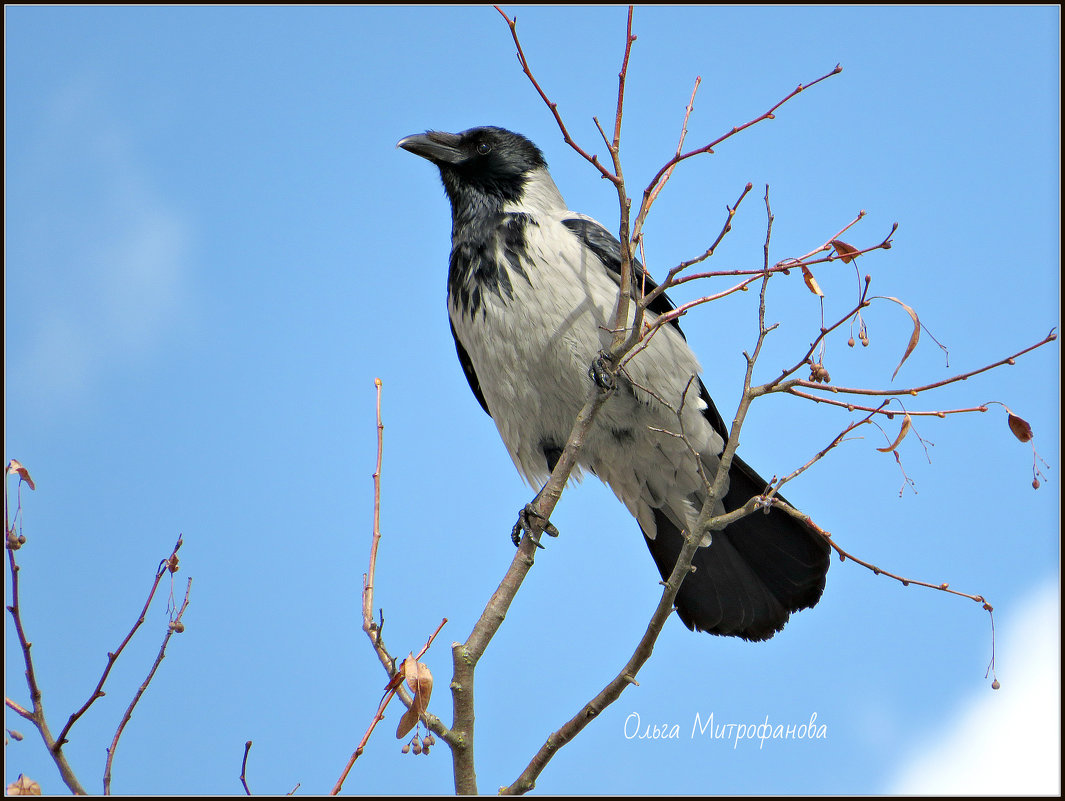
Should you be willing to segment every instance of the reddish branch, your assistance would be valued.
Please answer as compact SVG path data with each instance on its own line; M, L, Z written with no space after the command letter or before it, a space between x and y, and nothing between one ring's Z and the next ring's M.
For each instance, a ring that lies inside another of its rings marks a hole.
M117 660L136 632L144 622L146 614L163 575L178 570L177 552L183 543L180 536L170 556L161 561L147 599L136 622L115 651L108 653L107 664L100 679L87 701L70 716L58 738L53 738L45 716L42 699L31 654L32 643L26 637L20 610L20 568L15 561L15 551L24 544L25 538L18 535L8 514L9 509L6 476L12 472L10 465L5 477L5 525L8 543L8 560L12 583L12 604L7 608L12 615L26 666L26 677L32 704L32 712L5 697L6 705L36 726L66 785L76 794L86 794L63 753L63 747L68 741L67 737L74 723L82 717L96 700L104 696L103 687ZM170 623L162 648L147 678L142 684L118 728L108 754L104 785L105 793L109 792L111 763L114 749L134 706L147 687L162 660L170 635L183 627L179 621L189 600L187 589L184 604ZM25 469L19 469L20 487L23 479L32 487ZM19 509L16 513L16 521L22 504L19 499Z
M823 537L828 544L837 552L841 561L850 560L864 567L877 575L882 575L895 580L905 586L915 585L943 592L965 598L982 604L983 608L991 614L993 608L982 595L972 594L952 589L947 582L936 584L906 577L880 567L853 555L842 548L832 537L831 533L817 525L811 518L778 499L773 499L773 505L784 510L790 515L799 519Z
M696 76L691 96L685 112L675 158L680 158L688 131L688 122L694 107L695 96L701 83L701 76ZM654 203L664 186L672 176L676 163L666 169L661 181L656 185L650 196L648 206ZM630 10L630 25L631 23L631 8ZM752 184L747 184L749 190Z
M374 503L372 540L368 572L364 575L363 604L363 628L372 641L376 642L379 627L373 621L373 599L377 552L380 539L380 484L383 452L383 434L384 428L381 416L381 396L382 384L381 379L375 378L375 386L377 390L377 439L378 443L376 469L373 474L374 492Z
M908 395L912 396L966 380L974 376L1005 365L1013 365L1019 357L1055 341L1058 336L1053 328L1042 340L994 363L932 383L910 388L900 389L879 390L860 388L843 387L800 380L796 380L781 389L790 392L792 387L801 387L809 389L837 393L876 396L893 396ZM935 415L939 416L964 411L986 411L986 404L971 409L955 410L939 412L910 412L914 414ZM811 399L832 402L827 399L811 398Z
M345 768L330 793L332 795L336 795L341 791L342 786L355 762L362 753L373 731L378 723L384 719L385 710L389 703L402 685L398 684L389 690L379 705L378 711L369 726L350 758ZM415 657L415 661L420 660L443 627L448 622L445 617Z
M59 736L57 744L60 748L68 741L67 736L72 726L89 708L95 701L105 695L102 689L115 663L138 629L144 622L147 611L163 576L168 571L172 573L177 570L177 553L183 542L180 536L170 556L162 561L157 570L154 581L139 616L126 636L115 651L107 653L107 664L93 692L81 708L71 715Z
M641 210L641 216L646 216L644 212L649 209L658 183L663 180L676 164L693 157L704 153L713 154L714 148L738 133L762 121L775 119L775 111L803 91L841 72L842 66L837 64L833 70L807 84L800 84L790 93L761 115L732 129L709 143L686 153L676 155L661 168L644 190L644 201Z
M650 292L645 294L640 304L645 308L668 289L692 278L678 279L679 273L710 258L728 233L732 231L732 221L740 205L752 188L752 184L748 182L737 199L735 204L730 207L726 206L727 214L723 225L715 240L703 254L690 260L686 260L670 270L665 279L660 285ZM759 276L763 274L764 270L749 271L740 270L727 272L717 272L703 275L708 276L729 276L744 275ZM737 291L746 286L751 281L745 281L727 292ZM685 126L688 119L686 113Z
M517 50L517 56L524 72L537 92L551 111L562 133L565 142L599 171L603 177L617 184L620 179L603 166L599 161L597 156L590 155L581 148L570 135L557 109L557 104L550 100L533 75L530 69L516 31L516 17L511 20L499 6L494 6L508 24ZM626 49L626 56L631 45L631 40ZM631 8L629 17L631 25Z
M41 692L37 679L31 653L32 643L27 639L21 617L19 568L15 558L15 550L23 544L9 517L8 489L7 480L10 470L5 470L4 506L8 561L11 579L12 603L7 608L12 616L26 667L25 675L30 693L32 711L5 697L5 705L32 723L40 733L48 751L56 765L64 782L73 793L80 795L86 794L62 750L61 746L54 738L47 723ZM20 473L19 491L24 479Z
M390 679L397 674L396 659L392 657L382 639L383 615L380 624L373 619L374 593L377 553L381 536L380 523L381 480L383 456L383 438L384 428L381 411L382 380L375 378L376 396L377 452L376 468L373 475L374 489L373 530L368 570L364 577L362 600L363 627ZM402 702L410 709L414 697L399 683L388 692L379 707L378 712L355 750L332 791L334 795L340 792L343 784L354 763L361 754L377 723L383 718L385 709L393 696L398 694ZM423 718L429 728L446 741L453 736L450 731L436 716L425 714ZM447 620L445 617L415 658L419 659L427 650Z
M166 648L172 635L184 631L184 624L180 621L188 606L192 580L191 576L187 581L186 591L183 602L172 617L156 658L145 679L136 692L125 712L108 749L103 783L105 796L110 794L111 776L111 768L118 742L126 726L130 720L134 709L150 683L165 656Z

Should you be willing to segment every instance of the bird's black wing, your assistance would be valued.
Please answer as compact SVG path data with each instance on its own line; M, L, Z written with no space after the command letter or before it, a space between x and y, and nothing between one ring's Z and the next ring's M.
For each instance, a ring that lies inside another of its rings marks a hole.
M620 286L621 274L621 248L620 241L599 223L584 217L575 217L562 220L562 224L576 235L583 245L593 252L606 268L612 272ZM634 298L640 289L647 295L658 287L657 283L646 274L642 265L638 259L633 258L635 282L633 292ZM666 294L662 293L649 304L648 310L659 315L672 311L675 307ZM674 320L670 323L683 335L678 322Z
M458 357L463 370L469 384L476 398L486 413L491 417L492 415L482 391L470 357L457 336L455 329L454 324L450 323L451 330L455 343Z

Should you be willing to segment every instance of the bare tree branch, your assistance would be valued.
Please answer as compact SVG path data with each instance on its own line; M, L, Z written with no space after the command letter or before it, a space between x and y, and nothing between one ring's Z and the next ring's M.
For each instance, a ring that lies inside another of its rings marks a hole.
M1015 364L1016 360L1022 356L1055 341L1058 336L1053 328L1042 340L988 365L938 381L916 387L878 390L865 388L843 387L800 380L789 382L781 386L779 391L792 392L792 388L799 387L813 390L826 391L836 394L850 394L872 396L894 396L907 395L914 396L966 380L972 377L999 367ZM959 411L986 411L986 405L972 409ZM925 412L924 414L933 414L942 415L950 412ZM922 414L914 412L910 414Z
M192 580L191 576L187 581L186 591L183 602L171 619L156 658L145 679L139 687L124 714L108 749L103 781L104 795L110 795L111 781L111 770L115 752L119 740L132 715L133 710L146 690L165 656L166 648L172 635L184 631L184 626L181 619L188 606Z
M8 608L14 620L26 666L26 673L33 709L28 710L10 699L4 698L7 706L35 724L65 784L77 795L87 794L62 751L71 728L87 711L95 701L104 696L103 686L119 657L142 624L162 578L167 572L174 573L178 570L178 551L183 543L180 536L170 555L160 562L147 599L136 621L116 650L108 653L107 665L88 700L70 716L58 738L53 737L47 722L31 653L32 644L26 637L20 610L20 569L15 560L15 552L25 544L26 539L19 531L18 519L21 509L21 496L14 521L10 518L6 476L17 472L20 476L20 485L24 481L33 489L33 484L27 471L13 459L6 472L4 496L8 559L12 582L12 603ZM175 616L171 617L168 631L154 665L135 696L118 728L109 750L105 775L105 793L109 792L111 763L114 749L133 708L153 677L163 657L170 634L184 629L180 619L188 602L188 588L184 604Z
M47 723L42 697L31 653L32 644L26 636L21 616L20 597L19 567L16 562L15 551L25 544L25 538L13 523L9 513L9 506L7 477L11 474L16 463L12 461L5 470L4 500L6 544L11 582L12 602L8 609L13 619L26 669L25 674L30 693L32 708L31 712L9 700L5 700L8 706L33 723L40 733L48 751L59 771L63 781L72 792L78 795L85 795L86 791L80 783L62 750L62 745L55 740ZM19 499L15 519L18 519L21 508L20 486L25 480L32 489L33 485L28 473L23 474L20 464L15 471L19 474Z
M252 795L246 780L246 774L247 762L250 750L253 744L251 740L247 740L245 744L241 767L240 780L246 795Z
M373 529L368 570L364 577L362 599L363 630L367 635L389 677L394 677L397 671L396 660L385 645L382 637L383 615L380 623L374 621L373 615L377 554L381 536L380 523L381 487L384 424L382 420L381 403L383 383L379 377L374 380L376 393L377 458L375 470L373 474L374 490ZM453 739L451 731L436 716L425 714L424 718L428 727L446 741ZM364 742L358 746L342 776L334 787L334 794L339 791L348 772L364 746ZM407 708L411 707L414 699L400 683L392 692L398 695ZM423 655L447 619L444 619L417 657ZM367 738L374 727L375 722L367 733Z
M377 712L349 760L344 770L331 791L329 795L336 795L341 791L343 784L355 762L363 752L366 745L377 724L383 720L385 711L391 699L395 696L402 686L402 681L396 681L397 676L393 671L390 675L394 683L390 682L390 687L379 705ZM419 652L414 658L417 662L427 652L433 641L447 622L447 618L444 618ZM412 705L408 703L408 708Z
M117 660L138 629L144 622L147 611L154 597L155 593L164 574L169 571L173 573L177 568L177 553L183 543L183 539L179 536L170 556L162 561L157 569L154 581L139 616L126 636L114 652L108 652L106 667L94 690L82 707L71 715L59 736L58 743L60 747L67 743L67 736L74 723L82 716L97 699L105 695L102 688Z

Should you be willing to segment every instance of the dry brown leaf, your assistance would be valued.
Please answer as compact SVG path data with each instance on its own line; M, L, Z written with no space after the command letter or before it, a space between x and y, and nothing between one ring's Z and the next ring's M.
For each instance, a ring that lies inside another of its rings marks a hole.
M883 448L876 448L880 452L886 453L894 451L905 437L910 429L911 425L911 417L906 413L900 431L895 441L890 446Z
M914 328L906 349L901 359L892 376L893 381L903 364L913 352L919 342L921 326L919 319L914 309L895 297L885 296L885 299L890 300L898 304L904 308L910 316L914 324Z
M396 735L398 740L407 735L415 726L419 719L419 715L414 706L406 710L399 723Z
M413 729L426 710L432 692L433 680L431 672L425 663L417 662L411 654L404 662L400 672L415 695L411 706L403 715L397 729L397 739L402 738Z
M36 795L40 796L42 792L39 784L28 777L24 775L20 774L16 781L6 787L6 795Z
M31 490L35 490L35 485L27 469L16 459L11 459L7 468L7 474L18 474L22 480L26 483Z
M1034 436L1033 432L1029 423L1008 409L1008 424L1013 434L1022 442L1029 442Z
M848 263L861 254L857 249L841 240L833 240L829 243L835 248L837 256L845 263Z
M433 689L433 678L430 670L426 664L421 662L415 662L413 672L408 672L406 679L408 685L415 694L417 699L421 699L423 710L427 705Z
M812 293L820 297L825 297L819 286L811 271L804 265L800 265L803 273L804 281Z

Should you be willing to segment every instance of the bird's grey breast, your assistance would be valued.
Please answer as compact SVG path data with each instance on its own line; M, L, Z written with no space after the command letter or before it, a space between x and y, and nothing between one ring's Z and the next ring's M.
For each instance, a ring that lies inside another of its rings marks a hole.
M564 445L585 393L588 365L609 338L606 332L610 300L617 290L599 265L588 264L588 256L572 233L551 216L518 212L501 214L490 230L458 232L454 238L449 277L449 311L456 335L468 354L500 433L519 469L532 484L542 480L548 471L543 448Z

